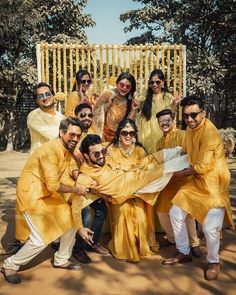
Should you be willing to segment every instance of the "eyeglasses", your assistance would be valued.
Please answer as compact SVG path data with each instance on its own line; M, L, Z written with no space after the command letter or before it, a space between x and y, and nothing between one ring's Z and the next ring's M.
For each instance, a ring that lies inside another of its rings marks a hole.
M75 140L79 140L81 136L81 134L71 133L67 133L70 139Z
M183 116L184 120L187 120L190 116L194 121L200 113L204 111L202 110L198 112L187 113L183 113Z
M126 84L122 82L119 82L118 85L121 89L125 89L130 90L131 88L131 84Z
M106 148L102 148L104 149L100 149L102 150L100 151L91 152L91 153L97 160L100 156L100 155L104 156L105 154L106 156L107 150Z
M81 80L81 84L85 84L83 85L87 84L91 84L92 82L92 80L88 79L90 80Z
M52 96L52 93L50 91L46 91L48 92L42 93L37 95L37 100L41 100L45 98L48 98Z
M79 114L79 117L82 119L86 117L93 118L93 115L94 114L90 113L83 112Z
M129 135L132 137L135 137L136 136L136 132L134 131L126 131L124 130L120 132L120 135L126 137Z
M168 124L173 120L169 119L163 119L165 120L158 121L159 125L163 125Z
M162 81L160 80L154 81L152 80L149 82L151 86L156 85L154 84L160 85Z

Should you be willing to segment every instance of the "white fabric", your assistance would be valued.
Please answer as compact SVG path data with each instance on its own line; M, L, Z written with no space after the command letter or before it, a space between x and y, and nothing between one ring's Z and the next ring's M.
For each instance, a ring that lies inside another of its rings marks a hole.
M180 146L172 149L165 149L163 150L164 160L164 169L163 176L142 188L137 191L136 194L149 193L153 193L161 191L168 183L173 175L174 172L179 171L180 171L189 167L189 162L187 156L187 155L180 156L181 150Z
M74 229L72 229L66 233L62 236L60 238L60 245L59 249L54 255L54 264L55 266L59 266L65 264L68 260L70 258L75 241L76 230Z
M164 231L165 231L166 235L167 238L170 242L175 243L175 239L174 234L171 223L169 213L165 212L157 212L158 218L161 226ZM186 224L189 238L190 246L193 247L199 246L199 239L197 235L197 233L195 219L194 219L188 214L186 217Z
M30 229L30 234L29 238L23 247L14 255L4 260L3 265L4 268L18 270L21 265L25 265L29 262L47 247L47 244L45 244L27 212L25 212L24 217ZM54 260L54 265L61 265L66 263L71 255L73 246L75 241L76 230L72 229L63 235L60 239L60 250L55 253Z
M207 261L210 263L218 263L219 261L220 236L220 232L222 227L225 211L225 209L223 208L212 208L214 209L210 209L204 221L202 226L204 234L206 239L207 255Z
M225 212L225 208L213 208L209 210L209 211L203 223L203 231L206 239L207 255L207 261L210 263L218 263L219 261L220 232L223 222ZM170 211L170 216L171 222L175 237L176 247L181 253L185 254L189 254L190 251L188 235L186 225L185 219L188 213L178 207L173 205Z
M21 265L25 265L35 257L47 247L31 220L30 217L27 212L24 212L24 217L30 229L30 234L29 238L23 247L14 255L4 260L3 267L7 269L12 269L17 270L19 269Z

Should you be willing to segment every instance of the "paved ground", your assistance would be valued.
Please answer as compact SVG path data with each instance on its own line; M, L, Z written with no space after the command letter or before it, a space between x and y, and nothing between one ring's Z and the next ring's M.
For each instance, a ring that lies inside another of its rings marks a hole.
M218 281L209 282L204 280L202 270L205 265L205 255L200 259L196 259L191 263L184 265L180 265L173 267L165 267L160 264L163 257L167 257L175 252L174 246L160 251L158 255L147 258L136 264L118 261L110 256L102 256L92 253L90 255L94 262L89 265L85 265L82 270L75 272L64 270L53 269L51 265L51 259L53 255L53 251L48 248L28 265L21 273L22 279L22 283L16 286L7 284L1 274L0 277L0 295L10 295L14 294L21 295L46 295L50 294L65 295L83 294L104 295L116 295L120 294L129 295L149 295L166 294L170 295L181 294L187 295L192 294L203 295L208 294L231 295L235 294L236 284L236 247L235 240L236 236L235 232L226 228L223 232L223 238L221 248L221 273ZM28 155L23 153L11 152L0 152L0 267L4 258L6 257L5 253L10 243L14 242L14 218L15 196L15 177L19 176L20 171ZM229 162L232 176L231 191L232 208L235 218L236 212L236 159ZM109 239L109 235L104 233L102 242L105 246ZM205 253L205 248L204 241L201 241L201 250Z

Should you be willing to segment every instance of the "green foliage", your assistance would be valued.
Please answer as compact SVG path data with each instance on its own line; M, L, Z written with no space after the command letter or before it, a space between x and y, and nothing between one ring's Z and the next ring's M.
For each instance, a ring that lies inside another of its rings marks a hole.
M235 56L236 26L236 0L196 0L192 1L186 0L133 0L143 4L142 9L133 10L124 12L120 17L121 21L129 23L125 29L126 32L136 29L142 29L146 31L140 36L128 40L127 44L142 43L161 43L165 42L174 43L181 43L187 45L187 88L190 93L195 93L203 96L208 95L214 97L216 94L223 99L225 96L225 78L230 76L232 68L235 64L234 60Z
M36 43L43 41L46 42L71 42L75 41L86 44L87 38L84 29L95 24L91 16L83 13L83 10L87 3L87 0L30 0L1 0L0 7L0 107L7 113L14 113L14 104L7 102L14 101L18 101L26 94L31 98L32 85L37 82L36 61Z

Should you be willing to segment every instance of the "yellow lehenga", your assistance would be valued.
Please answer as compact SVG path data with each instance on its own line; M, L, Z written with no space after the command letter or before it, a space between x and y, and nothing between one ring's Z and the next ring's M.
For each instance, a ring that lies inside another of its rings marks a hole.
M152 153L156 151L156 144L158 140L162 137L162 132L158 124L156 117L156 113L161 111L164 109L168 108L172 109L173 105L173 96L169 93L159 93L153 95L152 108L152 112L150 120L147 120L145 116L141 113L140 112L137 116L136 122L138 127L139 133L139 140L145 148L147 152L148 153ZM142 109L142 105L141 103L141 107Z
M113 256L118 259L127 260L132 262L136 262L140 260L140 258L151 255L152 253L149 246L154 246L158 249L155 238L154 225L150 223L150 213L152 214L153 207L148 204L141 199L136 197L124 201L120 204L109 204L110 215L110 219L112 238L109 243L108 246ZM143 148L139 146L133 146L130 153L125 153L125 151L113 145L108 148L109 156L127 169L129 166L134 165L137 161L145 156L145 152Z

